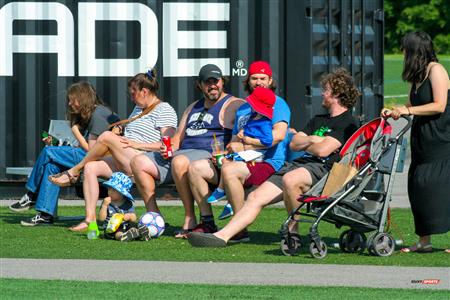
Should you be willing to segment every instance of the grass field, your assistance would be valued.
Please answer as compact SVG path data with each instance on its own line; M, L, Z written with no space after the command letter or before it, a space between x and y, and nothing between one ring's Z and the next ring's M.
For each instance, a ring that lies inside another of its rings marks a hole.
M408 100L407 96L398 96L401 95L407 95L409 91L409 84L403 81L401 77L402 72L403 68L403 55L385 55L384 60L384 88L385 102L385 106L390 106L398 104L403 104ZM450 56L446 56L439 56L440 64L441 62L450 74Z
M311 259L306 246L298 257L286 257L280 252L278 229L286 217L285 210L280 208L266 208L250 228L251 242L218 249L193 248L184 240L174 239L174 232L182 223L183 207L163 207L162 211L166 219L171 225L162 237L147 242L139 241L128 243L102 239L93 241L87 240L85 235L69 232L66 227L73 223L56 223L55 226L29 228L20 226L20 220L26 216L31 216L31 212L27 214L13 214L6 208L0 208L0 235L3 242L0 252L0 257L9 258L40 258L99 259L121 260L126 258L136 260L185 261L292 263L354 264L400 266L450 266L450 262L447 255L442 251L447 246L450 235L436 235L433 241L436 251L429 254L404 254L397 251L390 257L379 257L369 256L366 252L362 254L343 253L338 249L330 247L328 256L322 260ZM413 243L417 237L413 234L412 216L409 209L393 209L392 218L397 229L392 232L396 239L403 237L407 245ZM338 242L339 233L345 228L338 230L332 224L322 223L319 229L324 240L328 245ZM82 207L60 207L59 215L81 215L83 211ZM309 226L302 226L302 235L306 236ZM217 225L224 226L227 221L222 221ZM220 211L221 207L216 207L216 216ZM139 215L143 212L143 208L138 208Z
M428 290L386 289L343 287L277 286L253 286L211 285L136 283L61 281L34 280L0 279L0 292L3 299L100 299L104 298L117 299L215 299L346 299L382 299L388 297L394 299L448 299L450 293L448 291Z

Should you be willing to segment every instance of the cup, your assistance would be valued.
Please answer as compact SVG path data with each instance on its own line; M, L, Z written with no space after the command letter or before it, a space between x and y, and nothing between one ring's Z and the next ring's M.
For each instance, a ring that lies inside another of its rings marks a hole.
M211 143L212 155L215 156L218 154L224 154L225 152L224 147L224 143L222 141L218 141L214 140Z

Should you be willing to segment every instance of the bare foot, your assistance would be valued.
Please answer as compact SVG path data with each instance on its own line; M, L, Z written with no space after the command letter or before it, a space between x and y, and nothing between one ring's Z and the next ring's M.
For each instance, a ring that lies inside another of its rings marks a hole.
M73 232L79 232L83 233L87 231L88 227L88 223L85 221L83 221L78 224L70 227L69 226L69 230Z

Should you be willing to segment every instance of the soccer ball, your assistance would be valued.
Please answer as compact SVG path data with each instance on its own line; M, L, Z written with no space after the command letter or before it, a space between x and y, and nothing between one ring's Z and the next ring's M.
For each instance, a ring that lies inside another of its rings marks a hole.
M165 229L165 222L163 218L159 213L153 212L147 212L140 218L139 222L139 226L145 225L148 228L149 234L152 238L156 238L163 234L163 233Z

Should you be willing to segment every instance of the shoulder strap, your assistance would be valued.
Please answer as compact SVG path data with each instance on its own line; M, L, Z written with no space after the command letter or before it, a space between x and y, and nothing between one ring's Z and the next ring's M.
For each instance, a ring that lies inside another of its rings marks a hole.
M110 128L112 128L115 126L120 125L124 125L134 121L148 114L155 109L157 105L161 103L161 102L162 101L158 100L156 101L145 109L137 116L123 120L116 122L110 125Z

